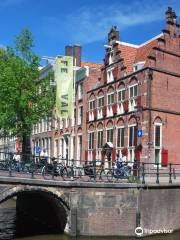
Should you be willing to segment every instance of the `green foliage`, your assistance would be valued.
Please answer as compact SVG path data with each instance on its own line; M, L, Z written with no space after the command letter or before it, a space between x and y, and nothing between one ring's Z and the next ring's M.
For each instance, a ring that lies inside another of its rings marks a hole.
M0 128L4 135L19 136L30 135L32 125L36 123L41 119L49 115L51 115L54 104L55 99L55 95L53 90L50 86L50 80L54 76L50 72L48 76L40 80L39 62L39 58L32 52L33 42L32 35L28 29L23 29L20 35L16 37L15 43L15 47L9 47L6 49L0 49L0 111ZM41 89L38 94L37 89Z

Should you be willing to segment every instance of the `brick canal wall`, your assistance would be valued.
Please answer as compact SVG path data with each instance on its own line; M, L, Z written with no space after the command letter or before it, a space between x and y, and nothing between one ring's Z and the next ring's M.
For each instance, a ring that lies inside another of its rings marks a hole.
M74 193L71 201L71 205L77 208L77 234L80 235L118 235L133 235L136 224L136 213L138 190L128 189L81 189Z
M167 229L180 230L180 184L148 184L108 183L78 182L72 182L48 181L33 179L19 179L11 178L11 184L6 183L9 178L2 178L0 188L0 202L14 196L21 196L25 207L27 196L32 193L34 199L41 195L42 201L34 202L28 201L30 212L32 213L33 207L40 209L43 201L47 203L47 208L52 209L58 213L56 218L61 227L64 220L65 231L72 235L106 236L135 235L135 228L140 226L144 229L154 230L159 229ZM0 209L0 213L5 219L4 207ZM58 202L59 200L59 204L53 204ZM21 208L19 201L19 208ZM49 221L51 221L50 216Z
M74 192L71 201L71 207L77 208L77 235L87 235L112 236L127 235L131 236L135 235L135 228L139 226L145 229L152 230L167 229L180 230L180 206L179 202L180 198L180 188L145 188L135 189L131 188L121 189L95 189L80 189ZM73 226L73 221L70 226Z

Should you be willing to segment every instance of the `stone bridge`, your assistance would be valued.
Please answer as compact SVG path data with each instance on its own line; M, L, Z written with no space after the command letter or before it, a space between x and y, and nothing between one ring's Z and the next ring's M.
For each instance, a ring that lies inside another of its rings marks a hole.
M22 231L22 225L25 232L32 231L31 227L35 233L44 233L45 228L48 232L57 233L65 231L71 235L110 236L130 235L131 236L135 235L135 228L140 226L144 229L171 229L176 230L180 229L180 184L151 184L145 185L133 183L104 183L63 181L30 179L6 177L0 177L0 206L9 199L16 199L16 211L17 231L19 235L23 235ZM3 213L3 207L0 207L0 218Z

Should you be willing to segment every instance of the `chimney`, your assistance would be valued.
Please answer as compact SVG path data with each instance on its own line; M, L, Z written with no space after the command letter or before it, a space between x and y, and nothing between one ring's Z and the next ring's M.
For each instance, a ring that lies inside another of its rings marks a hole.
M79 66L81 66L81 46L77 44L73 46L73 53L74 61L74 65Z
M73 54L73 47L71 45L67 45L66 47L65 45L65 55L68 56L72 56Z

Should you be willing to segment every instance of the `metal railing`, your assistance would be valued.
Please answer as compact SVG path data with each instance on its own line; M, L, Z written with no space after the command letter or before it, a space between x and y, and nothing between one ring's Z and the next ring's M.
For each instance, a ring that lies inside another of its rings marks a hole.
M180 174L180 164L176 164L170 163L165 167L163 167L158 163L151 162L151 163L135 161L134 163L128 162L122 166L121 170L117 169L115 165L109 161L102 161L96 160L92 161L74 160L75 159L69 160L61 158L54 158L42 156L37 156L29 155L29 162L22 162L21 159L23 159L22 155L16 156L19 154L5 153L0 152L0 156L4 156L0 161L0 176L6 176L13 177L11 176L22 177L52 180L74 181L113 182L126 182L133 183L133 182L145 184L146 183L152 183L161 184L159 183L164 182L172 184L177 181ZM180 184L180 178L179 181Z

